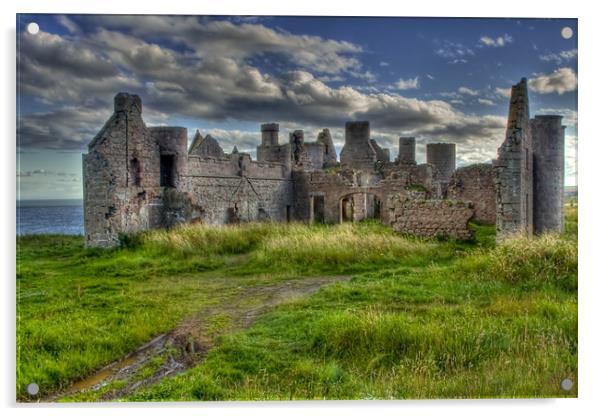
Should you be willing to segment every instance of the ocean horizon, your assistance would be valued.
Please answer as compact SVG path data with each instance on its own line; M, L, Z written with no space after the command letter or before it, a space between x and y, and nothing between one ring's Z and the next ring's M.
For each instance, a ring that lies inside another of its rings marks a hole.
M57 234L80 235L84 235L83 212L83 199L24 199L16 201L17 207L17 214L16 235L43 234Z

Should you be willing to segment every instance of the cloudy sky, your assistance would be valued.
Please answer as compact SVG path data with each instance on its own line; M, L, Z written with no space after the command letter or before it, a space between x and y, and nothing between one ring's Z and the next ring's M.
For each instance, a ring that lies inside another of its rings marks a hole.
M566 184L575 183L575 149L577 137L577 22L565 19L475 19L269 17L17 15L18 110L17 155L18 197L22 199L82 198L81 155L112 112L112 98L120 90L139 94L143 101L143 117L148 125L177 125L187 127L191 138L196 129L217 138L227 153L235 146L254 155L260 140L259 123L279 121L281 142L288 139L288 130L303 129L311 141L322 128L329 127L339 151L344 139L345 120L370 120L373 138L396 154L397 138L401 135L417 136L417 161L424 162L424 144L431 142L457 142L458 165L492 160L503 138L510 86L522 77L529 78L531 114L563 114L567 135ZM37 34L29 33L26 26L33 21L40 25Z

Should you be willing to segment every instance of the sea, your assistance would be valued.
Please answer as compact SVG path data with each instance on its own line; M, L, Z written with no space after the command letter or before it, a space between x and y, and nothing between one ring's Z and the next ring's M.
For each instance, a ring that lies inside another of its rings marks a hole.
M84 231L83 214L83 201L80 199L57 199L55 200L23 200L17 201L17 225L16 229L17 235L34 234L60 234L83 235Z

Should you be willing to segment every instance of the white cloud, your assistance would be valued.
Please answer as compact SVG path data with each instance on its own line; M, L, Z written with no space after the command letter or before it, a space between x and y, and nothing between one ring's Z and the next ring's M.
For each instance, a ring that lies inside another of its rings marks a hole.
M434 80L435 78L435 77L429 74L426 74L426 77L431 80Z
M495 38L486 36L482 36L479 41L482 45L484 45L488 47L503 47L507 44L512 43L513 39L510 35L506 34L502 35Z
M414 78L405 79L400 79L395 83L395 87L400 90L417 89L420 87L418 75Z
M380 66L385 67L389 66L389 63L387 62L381 61L379 64Z
M578 52L577 49L567 50L556 53L552 53L545 55L539 55L540 60L548 62L552 61L558 63L556 64L560 64L565 61L569 61L577 58Z
M474 90L464 86L458 88L458 93L465 95L476 96L478 95L478 91Z
M497 87L496 89L495 87L495 92L498 96L508 98L510 98L511 94L511 88L503 88Z
M480 98L478 99L478 103L489 106L494 106L495 104L492 100L488 99Z
M576 91L578 82L576 73L574 72L572 68L564 67L555 70L550 74L541 74L528 81L529 88L534 91L541 94L556 93L561 95L567 92Z
M445 40L441 44L439 48L435 50L435 54L441 57L446 58L450 58L455 61L462 61L466 62L466 57L474 55L474 51L470 48L460 43L457 43Z
M367 82L372 83L376 82L377 78L376 74L368 70L364 72L352 71L350 71L350 74L356 78L363 79Z

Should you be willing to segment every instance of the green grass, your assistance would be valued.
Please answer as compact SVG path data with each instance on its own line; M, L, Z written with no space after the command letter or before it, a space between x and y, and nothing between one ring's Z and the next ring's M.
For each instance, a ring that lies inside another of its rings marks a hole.
M350 281L331 284L310 297L294 298L265 314L250 328L236 332L227 331L229 316L217 315L209 328L217 340L204 362L186 372L135 392L124 400L212 400L482 397L576 397L577 385L569 392L560 391L559 382L568 377L577 382L577 208L567 207L566 233L527 240L518 238L496 247L493 226L473 224L477 239L473 242L437 241L398 236L384 226L372 222L334 226L252 224L219 228L189 225L176 230L148 232L129 239L125 248L112 250L84 250L82 237L40 236L18 237L17 312L17 390L19 399L26 400L25 385L37 382L44 393L59 390L128 352L159 333L174 327L185 317L216 305L229 305L244 288L265 286L302 276L354 274ZM96 397L81 395L82 401Z

